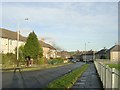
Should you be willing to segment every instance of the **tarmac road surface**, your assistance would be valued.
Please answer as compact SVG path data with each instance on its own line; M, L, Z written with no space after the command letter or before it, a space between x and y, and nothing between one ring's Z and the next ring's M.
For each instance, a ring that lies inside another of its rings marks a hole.
M20 72L22 73L18 72L14 73L15 72L3 72L2 75L2 88L45 88L48 84L50 82L53 80L57 79L58 77L63 75L67 73L71 70L73 70L79 67L85 63L81 62L78 62L76 63L67 65L54 68L47 69L41 70L32 71Z

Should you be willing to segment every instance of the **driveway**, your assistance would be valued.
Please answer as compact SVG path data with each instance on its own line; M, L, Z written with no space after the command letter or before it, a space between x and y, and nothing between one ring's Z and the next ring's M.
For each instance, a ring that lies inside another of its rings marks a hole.
M22 73L18 72L15 73L11 72L3 72L2 75L3 75L2 77L3 81L2 79L2 84L3 88L45 88L48 84L48 83L57 78L60 76L61 76L69 72L69 70L73 70L80 67L80 66L84 64L85 63L79 62L76 63L67 65L54 68L42 70L31 71L21 72Z

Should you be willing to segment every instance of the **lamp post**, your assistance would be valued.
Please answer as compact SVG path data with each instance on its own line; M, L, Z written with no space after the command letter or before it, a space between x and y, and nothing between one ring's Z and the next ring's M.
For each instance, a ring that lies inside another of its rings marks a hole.
M17 37L17 67L19 67L19 28L18 26Z
M17 29L18 27L17 34L17 67L19 67L19 44L20 32L20 25L18 21ZM28 18L23 19L26 20L28 20Z
M85 44L85 64L86 62L86 42Z
M87 51L86 50L87 46L85 41L85 64L87 61L87 56L86 58ZM90 43L92 42L88 42L86 43Z
M92 56L94 56L93 60L96 60L95 54L95 50L93 53L94 55Z

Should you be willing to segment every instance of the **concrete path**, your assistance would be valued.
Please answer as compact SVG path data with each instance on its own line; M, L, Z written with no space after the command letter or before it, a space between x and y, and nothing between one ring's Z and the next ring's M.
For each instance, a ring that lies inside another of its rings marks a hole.
M103 88L102 89L102 84L99 77L95 67L94 63L89 63L89 66L87 70L85 71L87 72L84 72L80 79L79 78L75 84L74 84L72 88L75 89L73 88L81 89L79 88L86 90L84 89L95 90L102 90Z

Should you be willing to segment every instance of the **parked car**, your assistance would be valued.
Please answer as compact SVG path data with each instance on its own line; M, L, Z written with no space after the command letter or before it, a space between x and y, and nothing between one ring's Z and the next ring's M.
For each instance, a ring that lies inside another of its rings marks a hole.
M72 63L76 63L76 59L72 59L71 61Z

